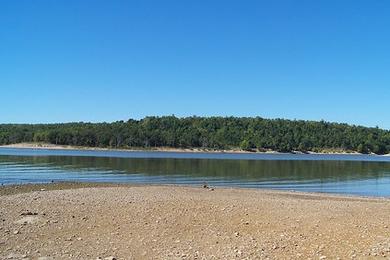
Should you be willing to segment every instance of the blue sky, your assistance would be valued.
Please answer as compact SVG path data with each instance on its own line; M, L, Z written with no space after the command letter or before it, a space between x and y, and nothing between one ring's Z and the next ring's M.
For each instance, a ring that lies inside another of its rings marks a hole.
M390 2L385 0L369 1L296 0L292 1L200 1L147 1L80 1L0 0L0 123L21 123L85 121L111 121L155 115L200 116L260 116L268 118L281 118L336 121L390 129L389 105L390 95Z

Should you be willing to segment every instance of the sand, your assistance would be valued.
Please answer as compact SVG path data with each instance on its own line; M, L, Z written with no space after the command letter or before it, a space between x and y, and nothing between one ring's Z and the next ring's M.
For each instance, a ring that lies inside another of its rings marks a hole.
M390 199L335 196L331 195L259 190L225 188L217 189L170 186L141 186L94 184L49 184L43 185L10 186L0 188L0 259L99 259L256 259L339 259L386 257L390 257Z
M171 152L182 152L201 153L205 152L210 153L253 153L255 152L246 151L238 149L230 149L226 150L220 149L195 148L182 148L160 147L156 147L144 148L140 147L118 148L89 147L83 146L61 145L52 144L46 143L17 143L13 144L5 145L0 145L0 147L8 148L31 149L59 150L74 150L107 151L141 151L143 152L148 151ZM260 152L263 153L278 153L273 151L268 151L266 152Z
M161 147L157 147L141 148L130 147L126 149L122 148L113 148L91 147L80 146L64 145L60 145L45 143L17 143L13 144L5 145L0 145L0 147L8 148L31 149L59 150L79 150L102 151L140 151L144 152L147 151L170 152L200 153L247 153L252 154L256 153L261 154L282 154L279 152L271 150L259 151L250 151L242 150L238 148L234 149L220 149L198 148L183 148ZM308 151L307 154L319 154L350 155L357 155L362 154L352 151L341 151L330 151L318 152ZM299 154L304 154L300 151L296 151L292 153Z

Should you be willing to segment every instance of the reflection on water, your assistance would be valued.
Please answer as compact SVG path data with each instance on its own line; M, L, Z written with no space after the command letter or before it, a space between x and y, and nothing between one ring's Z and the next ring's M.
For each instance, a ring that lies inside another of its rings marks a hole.
M71 156L50 156L44 155L30 156L0 155L0 182L4 184L34 182L65 181L127 182L132 183L153 183L199 185L204 182L217 186L233 186L257 188L267 188L340 193L379 196L390 196L390 163L377 161L337 160L264 160L201 159L163 158L131 158L109 157Z

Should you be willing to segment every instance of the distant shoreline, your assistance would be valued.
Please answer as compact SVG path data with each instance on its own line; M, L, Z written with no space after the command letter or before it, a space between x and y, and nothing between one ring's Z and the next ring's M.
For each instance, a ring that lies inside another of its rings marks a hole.
M157 147L143 148L139 147L135 148L115 148L93 147L81 146L63 145L59 145L44 143L15 143L17 144L1 145L0 144L0 148L13 148L36 149L59 150L76 150L99 151L131 151L154 152L172 152L195 153L245 153L250 154L257 153L276 154L280 154L280 152L272 151L261 152L259 151L248 151L236 149L228 149L222 150L202 148L181 148L161 147Z
M248 151L237 149L225 149L221 150L217 149L197 148L180 148L162 147L140 148L113 148L93 147L79 146L63 145L59 145L44 143L17 143L13 144L5 145L0 145L0 148L9 148L32 149L59 150L74 150L97 151L118 151L149 152L167 152L190 153L218 153L253 154L315 154L324 155L328 154L339 155L366 155L361 153L349 151L339 152L318 152L308 151L305 153L298 151L288 153L284 153L270 150L268 151ZM378 156L390 156L390 154L380 155L372 154Z

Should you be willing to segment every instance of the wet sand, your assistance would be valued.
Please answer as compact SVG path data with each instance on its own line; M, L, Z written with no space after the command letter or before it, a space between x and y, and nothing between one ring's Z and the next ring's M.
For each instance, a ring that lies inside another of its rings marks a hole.
M101 184L59 183L36 185L8 186L0 187L0 259L39 259L92 259L112 257L119 259L263 259L341 259L381 257L390 257L390 199L353 197L292 192L225 188L221 189L199 188L171 186L141 186Z

